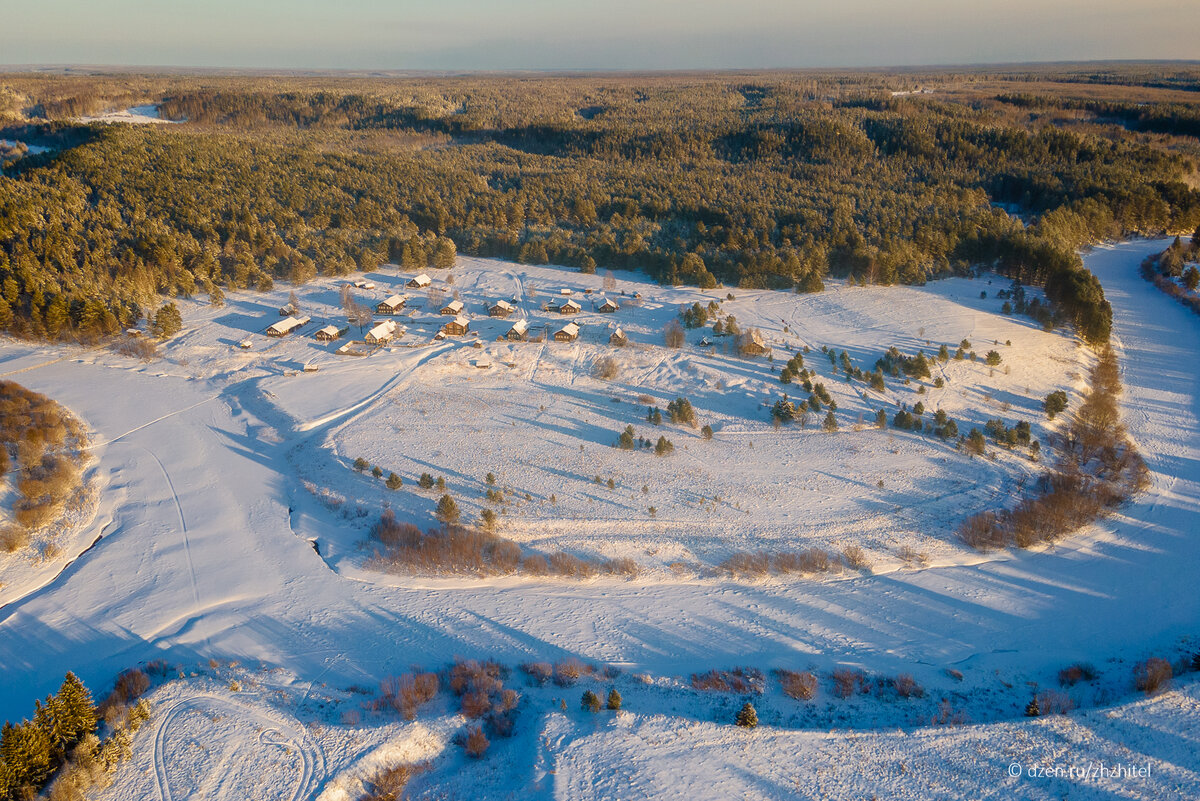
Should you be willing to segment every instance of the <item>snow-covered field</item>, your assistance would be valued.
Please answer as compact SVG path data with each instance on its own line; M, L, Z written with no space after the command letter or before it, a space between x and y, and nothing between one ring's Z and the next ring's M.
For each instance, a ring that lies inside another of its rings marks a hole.
M308 336L327 321L338 322L333 282L301 291L313 322L300 337L273 341L251 333L248 351L235 347L248 334L277 320L284 290L272 296L231 294L223 309L181 302L186 330L165 348L166 359L143 364L110 353L9 343L0 348L0 371L70 407L93 427L104 495L82 543L104 538L46 585L0 607L0 716L27 715L69 668L99 688L126 666L157 658L188 667L214 658L282 669L299 693L316 686L333 697L415 664L438 667L457 655L509 662L582 658L655 677L633 714L606 723L550 713L550 691L531 691L518 736L460 773L456 746L421 781L469 787L474 797L1195 797L1200 792L1196 739L1185 733L1200 722L1194 682L1149 701L1130 700L1130 664L1151 655L1177 658L1196 646L1200 549L1190 537L1200 505L1196 370L1198 320L1137 275L1140 260L1165 242L1136 242L1098 250L1087 257L1115 308L1126 418L1152 472L1152 487L1113 518L1047 553L963 553L947 534L962 513L1005 501L1035 469L1019 452L970 461L933 438L853 428L859 414L921 399L958 419L962 431L993 416L1035 423L1035 437L1045 437L1037 402L1052 388L1078 393L1087 353L1067 338L999 314L994 292L1005 287L956 279L922 288L837 288L815 297L736 290L723 305L743 326L760 326L779 356L809 346L807 363L838 400L839 432L771 428L764 404L782 389L766 361L681 350L664 352L658 332L680 303L725 294L641 284L642 308L624 307L613 317L583 311L581 343L494 343L505 324L480 315L481 301L517 297L520 314L540 322L550 292L602 279L563 272L462 259L454 280L482 335L481 350L457 339L430 345L441 318L419 309L397 345L366 358L340 357ZM733 549L858 543L874 553L874 570L823 579L747 582L659 569L631 581L386 577L364 571L355 545L383 502L419 520L435 496L413 490L416 474L438 474L472 516L478 509L486 472L530 498L507 513L501 532L533 547L633 556L651 568L685 560L713 564ZM725 723L731 713L685 689L687 675L717 666L829 670L842 665L893 676L911 672L934 699L951 698L976 726L913 730L926 708L877 702L841 708L832 700L805 714L786 711L785 698L764 701L764 724L750 735ZM909 353L968 338L981 356L993 347L1005 357L991 375L982 362L945 364L946 388L916 391L889 379L886 399L856 391L831 374L822 344L869 368L889 345ZM314 756L270 768L297 778L271 785L281 799L333 790L333 776L401 734L329 720L299 751ZM251 736L270 731L299 744L304 729L267 723L269 693L225 729L190 733L188 708L220 718L229 707L185 707L175 717L165 695L149 727L183 725L184 734L260 758L280 746ZM644 392L658 405L686 394L716 432L711 442L675 426L663 426L677 451L669 458L611 448L619 430L661 433L644 422ZM1003 778L1010 761L1153 761L1153 782L1098 785ZM1077 660L1099 668L1102 692L1081 690L1070 719L1008 722L1029 696L1029 681L1050 687L1058 670ZM112 797L152 797L154 752L142 733ZM620 353L622 376L611 383L590 378L610 321L630 331L632 346ZM194 792L173 797L239 797L198 790L229 762L167 761ZM396 493L349 467L359 455L405 478ZM188 674L160 691L181 702L216 691ZM891 554L902 543L930 552L930 568L898 570ZM453 715L427 720L421 747L435 753L455 724ZM335 514L301 484L311 480L347 498ZM303 703L277 703L303 725L321 718ZM393 272L368 276L381 300L398 280ZM827 733L870 724L903 730Z
M172 120L163 119L160 115L158 106L153 104L132 107L122 110L110 111L95 115L78 117L76 121L83 123L113 123L118 122L134 124L163 124L176 122Z

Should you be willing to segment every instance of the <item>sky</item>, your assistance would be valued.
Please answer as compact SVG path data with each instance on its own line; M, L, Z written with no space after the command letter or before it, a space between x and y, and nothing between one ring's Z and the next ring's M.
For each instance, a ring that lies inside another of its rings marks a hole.
M82 64L268 68L482 70L622 69L627 70L882 66L1116 59L1200 59L1200 2L1194 0L661 0L206 0L7 0L0 8L0 64Z

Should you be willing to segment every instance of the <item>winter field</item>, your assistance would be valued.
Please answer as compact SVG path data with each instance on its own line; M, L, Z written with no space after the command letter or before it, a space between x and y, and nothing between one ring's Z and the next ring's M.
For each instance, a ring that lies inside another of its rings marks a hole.
M1194 678L1146 700L1132 691L1131 665L1153 655L1176 661L1196 649L1198 548L1191 538L1198 512L1197 318L1137 275L1139 261L1168 244L1158 240L1099 249L1085 257L1113 303L1126 423L1151 468L1152 486L1114 516L1050 550L979 554L956 543L952 529L969 512L1011 504L1040 469L1024 447L972 459L934 436L873 427L874 412L916 405L945 410L963 433L993 418L1030 421L1033 438L1047 444L1056 428L1039 407L1046 394L1062 388L1076 406L1093 356L1068 336L1000 312L1002 279L950 279L919 288L860 288L834 283L821 295L660 287L623 274L612 288L599 276L461 257L451 274L432 270L433 290L407 290L392 267L361 277L377 286L354 295L372 306L394 292L410 295L401 338L363 358L336 354L339 344L312 339L322 325L346 326L335 279L296 289L308 326L284 339L263 336L289 293L230 293L223 308L182 300L183 330L148 364L113 352L7 343L0 346L0 375L61 401L93 431L89 479L101 488L93 517L61 538L57 557L0 556L0 715L19 719L71 669L99 692L123 669L160 658L173 666L150 696L156 710L104 798L358 798L364 776L384 763L432 761L410 788L416 797L583 798L879 797L1188 798L1200 795L1200 698ZM440 492L416 486L423 472L442 477L467 519L503 507L497 532L531 550L633 560L644 569L634 578L414 577L369 569L368 529L384 506L427 528ZM577 659L610 671L563 689L513 674L508 683L524 695L514 737L496 740L485 760L467 761L453 741L464 720L440 697L411 724L369 705L382 678L419 666L439 670L456 656L520 663ZM734 578L716 568L735 551L861 547L870 567L814 577ZM823 409L806 426L773 427L768 409L784 390L777 371L807 345L804 361L837 402L837 432L822 431ZM968 339L978 358L933 363L944 386L887 377L883 393L835 373L823 345L866 372L889 347L929 356ZM682 348L665 349L661 330L682 306L714 301L743 328L759 328L775 359L738 357L710 328L690 330ZM728 725L745 696L692 689L690 674L738 666L764 671L766 692L754 699L763 726L749 733ZM1096 679L1062 690L1078 711L1030 721L1021 715L1033 687L1058 689L1057 672L1077 661L1096 666ZM1121 779L1010 776L1012 764L1147 766L1150 776ZM924 697L901 697L886 681L843 701L831 691L830 672L860 669L873 678L912 674ZM582 327L578 342L496 342L520 318L535 332L571 320ZM447 317L431 306L459 294L477 336L432 339ZM770 670L814 671L822 683L812 702L785 698ZM646 411L683 395L696 407L697 427L647 423ZM613 447L625 426L676 445L670 456ZM619 688L627 712L580 713L579 693ZM566 287L584 309L569 319L541 309ZM404 479L398 490L352 467L358 457ZM505 298L517 308L507 320L488 318L483 305ZM485 501L489 471L509 500L502 507ZM617 362L615 378L592 375L605 356ZM601 295L622 305L614 315L592 310ZM615 325L629 334L624 349L607 344Z

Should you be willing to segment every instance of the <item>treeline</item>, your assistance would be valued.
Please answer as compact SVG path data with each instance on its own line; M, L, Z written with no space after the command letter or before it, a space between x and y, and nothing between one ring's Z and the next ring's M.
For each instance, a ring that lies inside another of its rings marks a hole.
M1089 341L1105 340L1111 315L1099 286L1073 253L1082 244L1113 236L1195 228L1200 222L1200 196L1183 181L1194 166L1185 158L1134 141L1017 125L992 109L920 96L894 98L865 76L803 78L778 75L758 78L482 79L364 84L308 90L303 79L202 88L177 80L161 111L191 125L90 128L90 139L50 157L20 159L0 175L0 327L24 336L96 338L135 324L162 294L187 296L376 268L387 261L438 268L454 252L576 267L642 269L661 282L813 290L830 274L876 284L915 283L985 265L1045 289ZM419 151L386 149L388 135L435 135L440 145ZM997 204L1037 216L1029 227Z
M67 673L58 693L36 702L33 719L14 724L6 721L0 734L0 800L33 798L49 779L66 761L77 745L95 732L98 720L96 708L89 691L73 673Z

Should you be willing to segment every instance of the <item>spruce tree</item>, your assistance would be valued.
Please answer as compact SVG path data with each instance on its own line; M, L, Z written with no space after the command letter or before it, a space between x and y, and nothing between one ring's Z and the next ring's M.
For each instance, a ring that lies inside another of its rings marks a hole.
M1025 708L1025 716L1030 717L1036 717L1041 715L1037 697L1035 695Z
M758 720L755 708L748 700L737 714L735 718L735 722L739 727L750 728L755 728L758 724Z
M621 710L622 698L618 691L614 688L611 688L607 698L606 707L610 710Z
M449 494L444 494L439 501L435 512L437 519L446 524L451 525L457 523L460 517L460 511L454 499Z
M581 701L581 708L585 711L595 713L599 711L601 707L601 702L597 695L592 690L588 690L583 693Z

